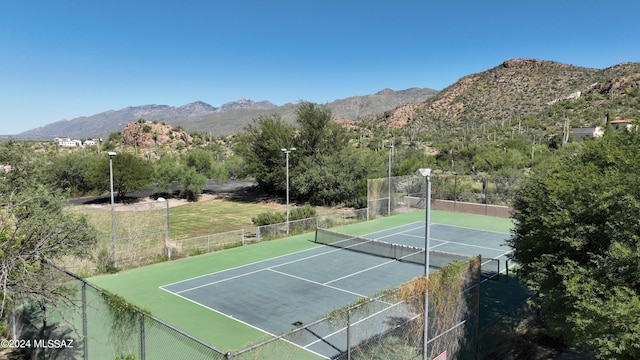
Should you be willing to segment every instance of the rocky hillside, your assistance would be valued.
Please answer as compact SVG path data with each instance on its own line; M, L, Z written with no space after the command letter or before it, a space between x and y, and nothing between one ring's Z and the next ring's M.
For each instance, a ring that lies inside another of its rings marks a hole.
M169 144L173 147L176 147L176 143L180 142L184 144L189 144L192 140L191 136L181 129L174 129L171 125L142 120L127 124L121 132L122 140L123 145L131 145L142 148L147 148Z
M601 103L613 100L610 94L617 91L619 96L629 89L638 88L638 79L640 75L640 63L625 63L605 69L584 68L556 62L531 59L515 59L506 61L498 66L483 72L466 76L421 104L402 106L378 116L371 117L370 120L396 127L404 126L408 123L419 123L423 125L443 121L451 124L472 122L477 123L501 123L515 119L522 119L532 116L543 119L550 118L548 125L553 126L561 117L569 118L574 126L591 126L601 123L605 113L610 112L614 118L619 117L633 116L633 111L624 106L606 105ZM588 106L575 104L591 100ZM569 106L572 111L562 111Z

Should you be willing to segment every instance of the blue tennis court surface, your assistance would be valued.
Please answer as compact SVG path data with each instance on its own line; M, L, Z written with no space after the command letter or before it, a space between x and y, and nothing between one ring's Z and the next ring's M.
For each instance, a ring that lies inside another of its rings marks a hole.
M378 292L398 286L424 273L424 266L328 246L320 246L311 249L166 285L160 287L166 291L270 334L275 335L283 333L293 328L295 324L307 324L325 316L329 312L363 297L368 297ZM482 254L483 258L504 258L509 249L503 245L509 234L478 230L446 225L431 224L430 243L432 249L472 256ZM415 223L366 235L369 238L418 247L424 247L424 223ZM341 342L320 341L313 339L301 339L296 345L327 358L334 356ZM320 334L322 338L330 336L347 338L344 334Z

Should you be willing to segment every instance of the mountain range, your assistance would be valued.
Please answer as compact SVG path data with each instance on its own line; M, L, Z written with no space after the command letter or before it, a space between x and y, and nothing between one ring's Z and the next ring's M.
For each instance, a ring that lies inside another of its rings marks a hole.
M351 97L326 104L336 120L359 120L392 127L410 127L416 130L437 131L463 129L467 132L492 127L518 127L511 130L519 132L529 123L539 129L546 129L547 134L562 128L567 123L574 127L601 125L603 118L640 120L640 62L626 62L602 69L587 68L552 61L533 59L510 59L488 70L465 76L441 91L425 88L414 88L397 91L385 89L375 94ZM178 107L163 105L148 105L128 107L117 111L108 111L91 116L60 121L16 135L17 139L51 139L57 136L67 136L76 138L105 137L112 132L119 132L130 122L140 119L163 122L190 132L198 131L218 136L238 133L260 116L277 113L287 122L294 123L297 104L275 105L268 101L255 102L249 99L241 99L217 107L198 101Z
M241 131L255 119L261 115L280 114L285 121L294 122L297 105L289 103L278 107L267 100L258 102L244 98L239 100L226 103L219 107L215 107L202 101L198 101L177 107L165 105L149 105L133 106L118 110L110 110L98 114L54 122L45 126L26 131L15 136L16 139L47 140L59 136L63 136L80 139L101 137L106 138L111 132L120 132L128 123L141 119L166 123L176 127L181 127L189 132L197 131L220 136L234 134ZM436 90L425 88L413 88L397 91L386 89L370 95L358 96L342 99L327 104L336 119L356 119L390 110L402 104L419 103L437 94Z

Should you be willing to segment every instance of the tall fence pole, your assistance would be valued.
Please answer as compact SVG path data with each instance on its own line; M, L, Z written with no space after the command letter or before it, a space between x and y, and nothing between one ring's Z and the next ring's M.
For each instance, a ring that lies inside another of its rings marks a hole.
M457 174L454 174L454 198L453 196L454 204L454 212L456 212L457 200L457 181L458 177Z
M145 317L144 313L141 313L140 320L140 345L141 347L140 352L141 356L141 360L145 360L146 358L146 349L145 344L146 340L145 335Z
M351 360L351 308L347 309L347 356L347 360Z
M83 343L84 359L87 360L89 359L88 354L88 340L87 317L87 310L86 287L86 282L82 282L82 310L83 332Z

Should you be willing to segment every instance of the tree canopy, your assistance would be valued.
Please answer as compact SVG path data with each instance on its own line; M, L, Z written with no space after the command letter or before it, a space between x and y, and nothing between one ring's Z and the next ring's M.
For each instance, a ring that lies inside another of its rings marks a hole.
M259 188L269 191L277 191L285 188L285 157L281 150L283 148L287 148L294 147L294 130L293 126L285 123L281 116L277 115L263 115L254 120L254 124L250 125L247 129L246 135L241 140L235 150L242 155L245 160L247 172L255 177L257 183Z
M640 136L637 131L618 131L608 128L603 138L589 141L577 153L570 153L531 175L517 192L514 202L514 217L516 221L514 235L509 242L514 249L512 257L520 264L519 275L541 294L542 305L551 318L557 334L562 334L572 343L594 351L598 358L615 359L640 359L640 158L636 155L640 146Z
M61 191L54 189L43 180L42 166L32 166L36 161L32 152L21 152L21 146L9 143L0 150L0 162L10 165L9 171L0 171L0 287L2 291L2 302L0 306L0 317L5 309L27 297L34 298L44 306L56 307L65 297L48 268L42 264L49 260L56 261L65 256L86 256L96 240L94 231L85 218L65 209L66 198Z
M148 162L130 153L123 152L112 157L113 173L113 181L114 191L120 199L128 192L142 189L151 183L153 176L153 168ZM99 160L92 163L87 173L88 181L92 183L95 188L101 191L107 191L110 187L110 171L109 158L105 156Z
M366 188L363 184L368 177L383 175L386 153L382 155L368 148L356 147L343 127L333 122L331 112L327 107L308 102L301 102L298 106L296 123L298 127L285 123L279 115L261 116L248 128L245 136L236 150L243 156L249 174L253 175L261 188L272 193L284 192L286 185L286 158L281 149L297 148L289 154L290 192L292 198L300 202L308 202L314 205L334 205L338 204L361 205L360 201Z

